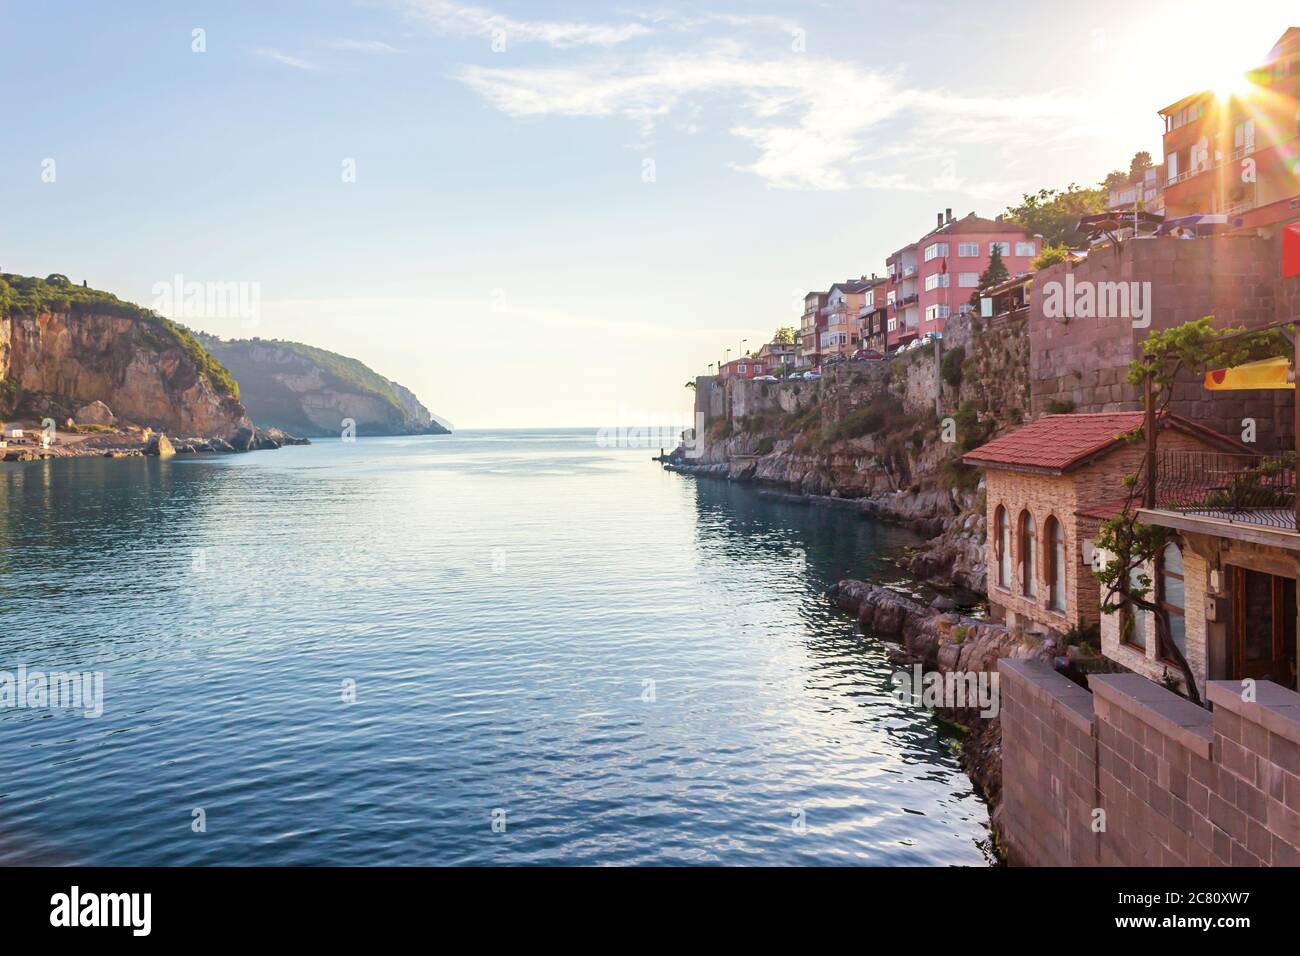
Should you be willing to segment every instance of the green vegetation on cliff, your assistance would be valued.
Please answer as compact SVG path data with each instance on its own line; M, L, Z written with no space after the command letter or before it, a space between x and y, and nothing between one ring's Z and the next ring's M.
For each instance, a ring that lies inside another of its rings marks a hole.
M448 432L406 388L376 372L357 359L299 342L262 338L227 340L203 334L200 343L219 358L241 382L244 403L251 417L260 424L276 426L296 434L321 436L335 434L341 417L355 417L357 426L371 434L406 434L443 433Z
M99 314L132 319L142 323L145 339L156 348L179 348L218 394L239 400L239 387L227 369L184 327L137 304L125 301L108 292L72 284L65 275L52 274L44 279L0 273L0 317L62 313L74 315Z

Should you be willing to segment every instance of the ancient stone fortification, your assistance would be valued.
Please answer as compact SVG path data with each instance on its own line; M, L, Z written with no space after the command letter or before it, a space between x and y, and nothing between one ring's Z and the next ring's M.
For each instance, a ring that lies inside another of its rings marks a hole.
M1163 330L1211 314L1219 325L1255 328L1300 315L1300 279L1281 280L1279 238L1222 238L1187 241L1167 239L1131 241L1116 249L1098 249L1077 265L1059 264L1036 274L1028 313L1029 367L1033 416L1068 405L1081 412L1137 410L1141 407L1140 389L1127 382L1128 363L1140 355L1140 343L1151 330ZM1175 413L1229 435L1240 434L1244 417L1257 419L1261 449L1271 450L1279 442L1284 448L1292 435L1293 393L1284 391L1227 393L1209 393L1190 375L1176 383L1170 408ZM1048 287L1055 282L1063 288L1070 279L1075 289L1118 283L1149 283L1150 328L1135 327L1131 315L1102 318L1048 317Z
M984 589L984 515L975 471L955 467L962 451L1023 420L1029 402L1028 343L1024 318L1002 318L996 323L960 316L948 324L941 354L923 348L880 363L847 363L829 367L821 381L766 382L733 380L723 384L708 376L695 380L697 444L677 450L695 473L756 482L804 496L857 500L862 511L875 517L902 522L935 536L934 546L915 558L914 572L926 578L947 578L979 592Z
M4 414L48 415L61 422L89 402L105 401L117 419L181 434L229 438L243 429L252 430L243 406L236 399L221 394L177 343L138 318L98 314L48 313L0 317L0 374L5 386L0 402Z
M1266 681L1256 685L1257 701L1244 702L1239 682L1210 682L1208 693L1214 712L1200 708L1136 674L1092 676L1091 693L1037 661L1000 660L1002 797L992 819L1010 863L1022 865L1112 865L1123 866L1300 865L1300 695Z

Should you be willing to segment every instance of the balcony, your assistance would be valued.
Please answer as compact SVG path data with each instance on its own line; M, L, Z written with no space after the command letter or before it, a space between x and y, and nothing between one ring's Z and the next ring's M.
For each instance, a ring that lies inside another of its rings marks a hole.
M1297 532L1295 455L1292 451L1275 456L1167 450L1157 452L1155 510L1196 518L1291 532Z

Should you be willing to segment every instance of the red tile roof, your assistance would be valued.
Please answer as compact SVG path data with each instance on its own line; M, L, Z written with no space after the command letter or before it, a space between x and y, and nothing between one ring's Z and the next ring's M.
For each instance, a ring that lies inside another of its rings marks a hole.
M1047 415L1030 424L990 442L966 454L962 460L968 464L1015 470L1028 470L1060 474L1078 467L1121 444L1119 436L1143 425L1144 412L1133 412ZM1161 427L1173 427L1222 450L1247 451L1244 446L1209 429L1176 416L1163 415Z

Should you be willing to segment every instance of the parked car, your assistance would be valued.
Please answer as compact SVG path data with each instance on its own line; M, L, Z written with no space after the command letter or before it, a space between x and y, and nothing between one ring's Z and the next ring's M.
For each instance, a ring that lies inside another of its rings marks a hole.
M853 361L881 361L885 358L884 354L877 350L864 348L856 351L852 356Z
M809 371L804 374L804 379L811 381L819 380L822 376L820 372L816 371Z
M755 376L754 381L769 382L776 382L778 381L777 377L769 374L767 375Z

